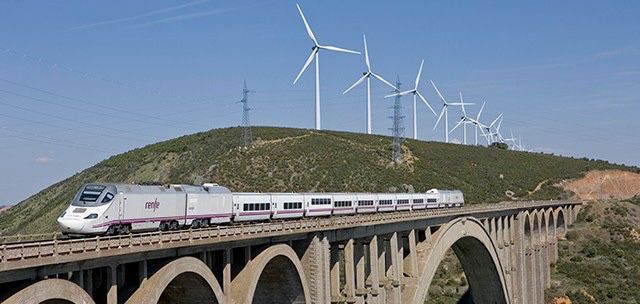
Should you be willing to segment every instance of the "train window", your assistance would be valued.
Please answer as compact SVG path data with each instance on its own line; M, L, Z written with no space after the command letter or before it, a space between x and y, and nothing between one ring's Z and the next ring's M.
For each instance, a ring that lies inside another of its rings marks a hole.
M312 198L311 200L311 204L314 205L324 205L331 204L331 199L327 198Z
M379 205L390 205L392 204L392 200L379 200Z
M427 202L430 203L436 203L437 201L438 200L434 198L431 198L427 199Z
M334 203L335 207L348 207L352 206L352 201L335 201Z
M414 199L413 202L413 204L420 204L424 203L424 200L422 199Z
M359 202L358 200L358 205L361 206L373 206L374 202L373 200L360 200Z
M407 199L398 199L397 202L397 204L409 204L409 200Z
M113 199L114 195L110 193L106 193L104 199L103 197L102 203L108 203Z
M300 202L287 202L285 203L284 204L284 209L301 209L302 207L302 203Z

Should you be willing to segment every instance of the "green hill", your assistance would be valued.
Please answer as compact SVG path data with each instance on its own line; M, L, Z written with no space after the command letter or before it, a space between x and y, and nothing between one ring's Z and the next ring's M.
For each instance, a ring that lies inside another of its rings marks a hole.
M91 182L162 183L179 183L198 184L211 181L227 186L233 191L425 191L431 188L452 188L461 189L469 203L494 202L510 199L506 192L512 197L523 199L553 199L566 197L566 193L552 185L559 180L577 177L592 169L638 169L614 165L604 162L502 150L491 148L408 140L403 145L405 158L403 164L395 165L390 162L391 148L390 137L341 132L263 127L252 128L256 145L248 151L240 148L241 128L232 128L212 130L154 144L114 156L43 190L0 215L0 235L53 232L56 228L55 219L67 206L73 195L83 183ZM530 194L538 186L542 187Z

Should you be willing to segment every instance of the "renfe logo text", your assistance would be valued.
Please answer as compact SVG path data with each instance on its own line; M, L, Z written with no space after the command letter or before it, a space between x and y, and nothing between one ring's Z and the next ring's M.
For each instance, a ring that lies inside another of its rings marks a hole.
M153 213L154 212L159 208L160 204L160 203L157 199L157 197L154 201L150 201L145 203L145 209L153 209Z

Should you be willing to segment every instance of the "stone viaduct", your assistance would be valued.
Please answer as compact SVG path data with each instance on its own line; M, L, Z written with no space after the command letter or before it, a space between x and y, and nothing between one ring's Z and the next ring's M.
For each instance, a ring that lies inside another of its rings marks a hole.
M557 240L565 236L568 226L575 220L581 205L575 202L551 202L505 203L451 209L372 214L229 226L168 232L157 232L111 237L93 237L78 239L5 240L0 247L0 304L43 303L111 304L124 303L428 303L428 291L437 269L447 250L452 249L460 261L468 281L466 295L476 303L543 303L545 288L550 287L550 267L558 260Z

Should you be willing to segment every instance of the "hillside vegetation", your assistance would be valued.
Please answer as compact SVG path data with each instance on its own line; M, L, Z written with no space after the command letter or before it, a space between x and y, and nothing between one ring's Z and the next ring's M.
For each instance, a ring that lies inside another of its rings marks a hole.
M227 186L233 191L393 191L425 191L431 188L451 188L462 189L468 203L494 202L510 199L559 199L568 195L553 185L562 180L577 177L592 169L633 169L604 162L462 145L407 140L403 146L405 156L402 165L395 165L390 162L391 149L389 137L342 132L318 131L284 128L259 127L253 129L255 146L248 150L240 148L241 128L232 128L212 130L154 144L114 156L43 190L0 215L0 235L53 232L56 228L55 219L66 208L74 194L83 183L93 182L158 183L177 183L200 184L204 182L215 182Z
M553 288L547 292L548 299L565 295L575 304L616 303L640 303L640 290L638 286L640 278L640 195L632 199L624 200L593 201L588 203L579 214L576 222L567 233L566 240L559 242L559 260L552 274Z

